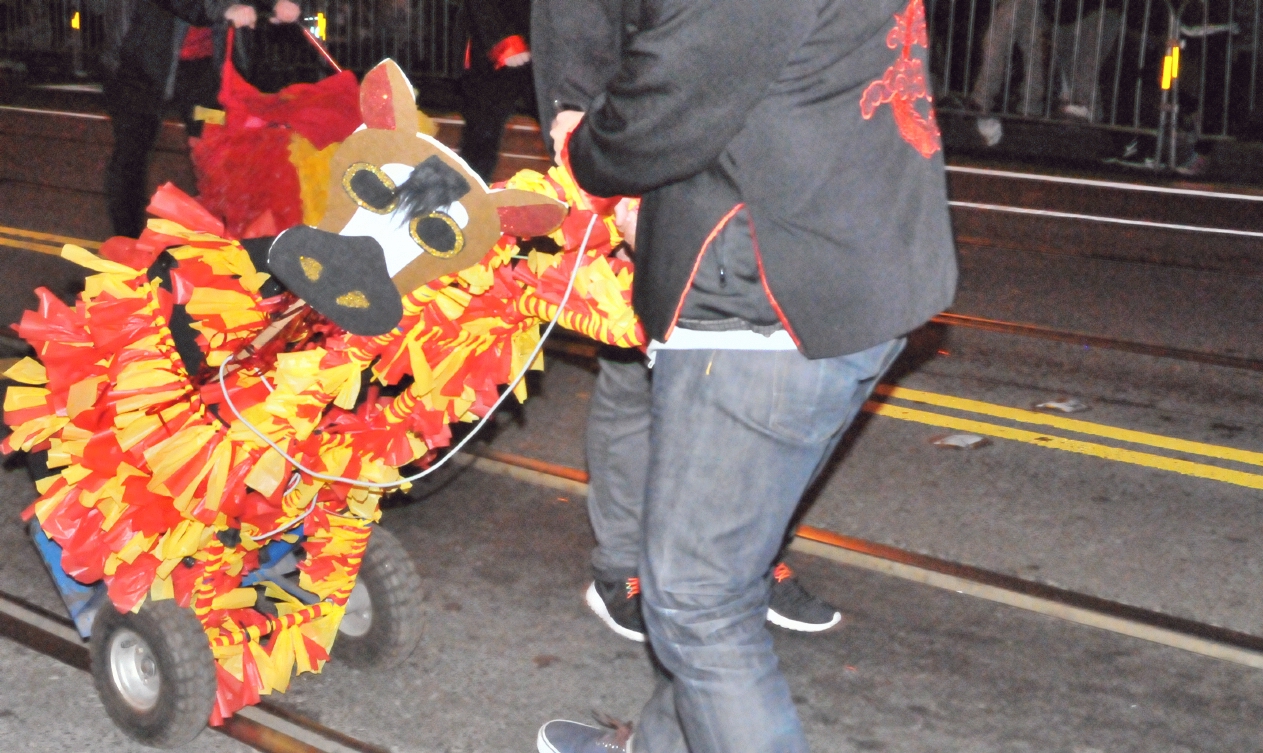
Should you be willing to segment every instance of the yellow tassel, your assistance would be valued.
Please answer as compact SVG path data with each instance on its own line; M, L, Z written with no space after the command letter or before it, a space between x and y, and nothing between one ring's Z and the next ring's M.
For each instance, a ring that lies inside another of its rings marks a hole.
M252 588L237 588L215 597L210 608L214 610L229 610L253 607L257 599L257 592Z
M4 376L9 379L23 384L38 385L47 383L48 379L45 367L37 361L29 357L25 357L4 372Z

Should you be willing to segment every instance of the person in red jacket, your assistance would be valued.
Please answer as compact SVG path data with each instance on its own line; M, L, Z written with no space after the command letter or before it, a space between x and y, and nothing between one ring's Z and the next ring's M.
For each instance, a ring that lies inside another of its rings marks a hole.
M530 0L466 0L463 7L463 20L466 30L465 69L462 81L462 114L465 120L459 154L488 183L496 165L502 132L509 117L524 98L533 111L534 99L529 41Z

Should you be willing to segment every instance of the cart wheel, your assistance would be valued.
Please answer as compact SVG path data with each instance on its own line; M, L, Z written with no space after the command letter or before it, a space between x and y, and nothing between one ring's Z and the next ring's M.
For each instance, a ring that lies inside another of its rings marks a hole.
M422 623L420 604L423 598L421 582L409 554L390 532L374 525L356 583L350 595L334 646L333 657L360 668L387 668L399 665L412 653L421 637Z
M111 603L101 609L94 621L90 645L92 673L97 690L108 714L122 731L139 742L153 747L175 747L191 741L208 722L216 696L217 686L216 669L208 640L200 623L190 610L180 607L171 599L146 603L138 613L119 613Z

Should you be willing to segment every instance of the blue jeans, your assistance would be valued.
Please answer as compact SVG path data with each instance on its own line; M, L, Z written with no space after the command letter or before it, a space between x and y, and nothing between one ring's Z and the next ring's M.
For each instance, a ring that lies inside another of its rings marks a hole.
M806 753L806 741L765 625L772 564L802 494L826 462L882 374L902 349L903 340L895 340L849 356L809 361L796 351L660 350L653 373L648 480L642 520L643 537L639 567L645 619L652 648L670 677L660 681L637 726L636 753Z
M589 517L597 542L591 557L594 578L606 582L618 582L636 575L641 547L641 515L644 503L649 451L649 434L652 400L650 372L639 350L606 348L599 359L599 371L590 401L585 440L589 482L587 501Z

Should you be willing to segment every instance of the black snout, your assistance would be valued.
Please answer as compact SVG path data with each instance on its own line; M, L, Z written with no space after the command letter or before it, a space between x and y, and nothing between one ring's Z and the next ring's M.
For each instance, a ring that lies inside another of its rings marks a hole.
M292 292L334 323L353 334L370 336L384 334L397 326L403 314L401 297L388 272L383 250L377 241L370 237L345 237L302 224L284 231L273 243L268 254L268 270Z

